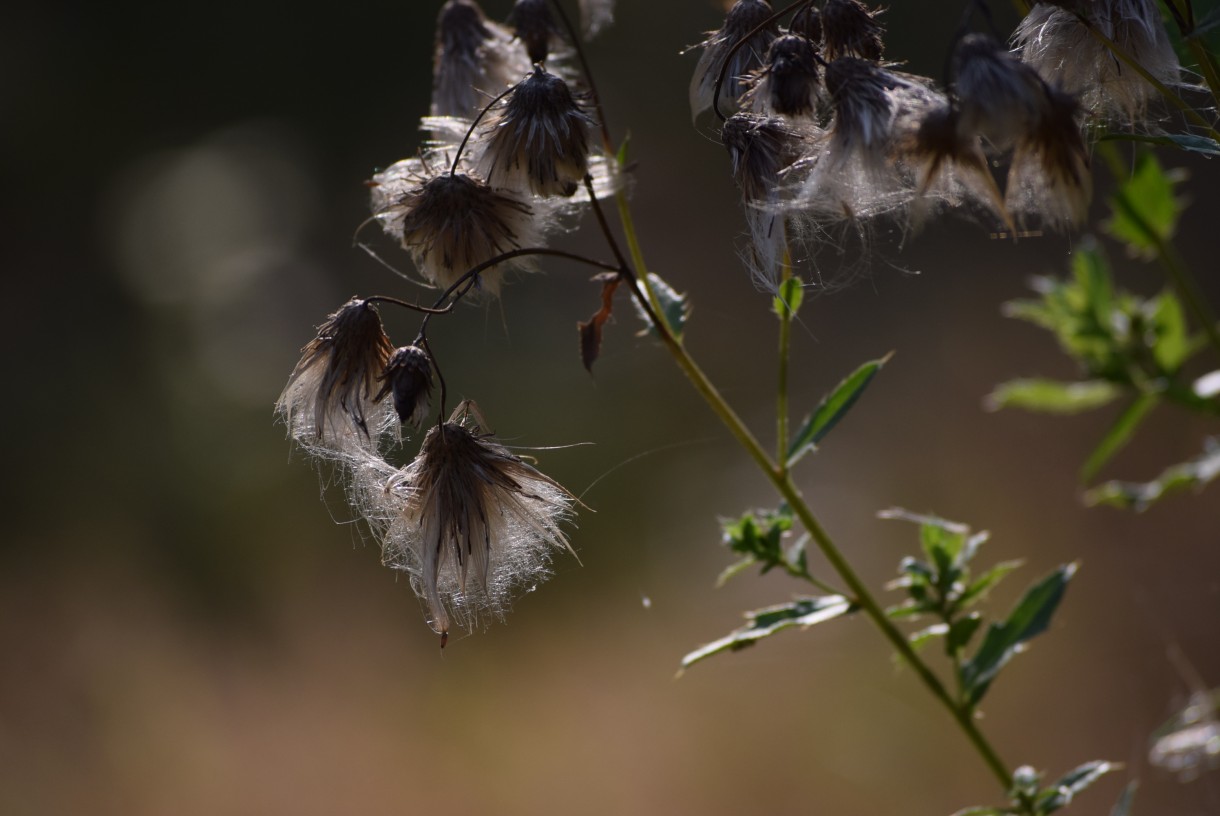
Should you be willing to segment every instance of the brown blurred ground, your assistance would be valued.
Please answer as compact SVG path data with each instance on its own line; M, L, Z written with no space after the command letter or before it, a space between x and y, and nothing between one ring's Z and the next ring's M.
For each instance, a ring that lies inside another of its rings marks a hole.
M412 150L428 93L433 3L305 5L214 3L205 7L24 5L0 29L5 297L3 418L9 430L0 572L0 814L660 813L940 814L997 799L983 767L862 619L785 636L671 679L683 652L737 625L739 611L782 600L802 588L772 575L711 588L726 561L714 519L772 501L761 480L621 304L593 379L579 367L573 326L598 306L585 272L556 266L507 288L502 304L466 310L435 333L453 390L476 399L501 434L522 445L596 444L539 454L543 468L578 493L599 478L573 539L585 566L560 560L557 577L521 599L507 622L438 650L414 598L349 524L337 493L320 502L316 476L271 423L271 406L313 325L351 293L408 291L349 243L366 207L361 179ZM1186 700L1190 687L1165 656L1176 645L1210 684L1220 684L1217 494L1176 498L1142 516L1081 508L1074 475L1107 417L1060 419L983 412L980 401L995 382L1017 375L1072 375L1048 337L998 315L1001 302L1023 294L1027 275L1060 270L1073 240L991 241L970 225L935 225L901 251L889 240L867 277L806 307L795 353L798 413L862 360L899 351L867 397L801 472L802 489L874 586L914 547L913 530L873 516L896 504L990 528L989 556L1029 561L993 601L1006 610L1025 582L1073 558L1084 564L1051 633L1015 662L987 699L985 726L1006 759L1058 773L1094 757L1124 761L1142 781L1137 814L1220 813L1220 775L1184 785L1145 764L1148 734ZM769 439L773 325L734 256L742 223L721 147L690 127L685 98L693 58L677 52L717 22L713 3L620 2L619 23L590 49L616 134L633 133L637 216L650 263L695 302L688 343L745 416ZM889 49L919 71L938 74L957 4L893 3ZM1165 412L1115 464L1111 475L1142 479L1194 454L1213 425ZM1183 248L1217 303L1214 164L1197 163ZM1073 811L1106 814L1124 780L1103 781ZM1125 285L1148 294L1161 285L1155 269L1120 261ZM589 230L562 241L602 254ZM393 315L390 332L403 337L413 325Z

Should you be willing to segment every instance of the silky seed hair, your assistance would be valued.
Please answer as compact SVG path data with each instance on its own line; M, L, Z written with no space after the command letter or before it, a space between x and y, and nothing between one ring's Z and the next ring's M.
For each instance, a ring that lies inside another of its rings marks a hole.
M721 30L710 32L706 40L694 47L703 48L703 53L693 74L689 95L693 120L713 106L717 82L728 59L724 85L721 89L720 101L726 104L734 103L747 89L749 76L763 65L769 46L779 33L778 24L772 22L752 36L728 58L735 46L772 15L773 9L767 0L737 0L730 9Z
M1046 84L1033 68L1021 61L986 34L972 33L960 38L954 50L951 64L954 80L953 87L959 110L958 122L964 133L981 135L999 150L1009 149L1022 134L1032 132L1047 113L1049 102Z
M474 0L447 0L438 16L433 72L433 88L431 111L433 116L473 117L485 105L488 98L499 93L529 69L529 62L522 48L513 42L511 33L504 27L488 19Z
M379 314L373 305L359 298L353 298L328 317L318 329L317 335L302 350L302 355L277 402L276 410L287 426L291 437L313 453L326 457L339 456L355 448L372 446L387 426L388 412L375 400L376 384L394 348L383 328Z
M884 28L876 19L879 11L871 10L857 0L826 0L820 18L826 59L833 60L843 57L856 57L877 61L882 59L884 47L883 39Z
M495 107L481 133L482 153L477 165L478 172L494 187L543 196L570 196L576 192L589 169L589 128L594 122L584 111L563 79L546 71L540 64Z
M1053 229L1067 229L1078 225L1085 219L1092 190L1088 151L1083 139L1079 123L1080 105L1072 95L1048 87L1048 104L1046 113L1032 133L1025 135L1017 142L1009 170L1006 191L1005 206L1022 227L1037 222Z
M590 38L597 36L600 32L613 23L615 6L614 0L580 0L579 4L582 30L585 37Z

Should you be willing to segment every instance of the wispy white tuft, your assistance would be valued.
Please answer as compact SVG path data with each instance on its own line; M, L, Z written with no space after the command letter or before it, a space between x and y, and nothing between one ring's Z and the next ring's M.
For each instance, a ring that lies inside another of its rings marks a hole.
M524 49L508 29L488 19L474 0L447 0L438 17L433 72L432 116L474 117L490 98L499 94L529 70L530 63Z

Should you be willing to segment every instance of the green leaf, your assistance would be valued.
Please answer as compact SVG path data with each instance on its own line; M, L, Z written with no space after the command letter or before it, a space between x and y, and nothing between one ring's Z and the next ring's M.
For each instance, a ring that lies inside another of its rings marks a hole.
M1189 489L1201 490L1220 475L1220 440L1214 439L1207 440L1203 454L1191 461L1167 468L1161 475L1151 482L1139 483L1112 481L1103 484L1085 494L1085 503L1091 506L1102 505L1143 511L1165 495Z
M1158 364L1165 373L1170 374L1176 373L1190 354L1190 344L1181 302L1171 292L1165 292L1149 305L1153 306L1151 318L1153 331L1155 335L1153 342L1153 353Z
M1126 244L1131 254L1150 258L1156 255L1158 245L1172 239L1182 208L1182 202L1174 197L1175 187L1184 177L1180 171L1165 172L1151 152L1143 151L1138 155L1131 177L1122 183L1111 200L1113 216L1106 226L1113 236Z
M616 154L616 160L621 170L626 166L629 153L629 149L631 138L629 131L620 145Z
M681 339L690 309L687 295L678 293L657 274L649 272L647 276L648 284L661 308L661 316L676 339ZM649 327L645 332L653 330Z
M798 627L806 628L844 615L856 610L844 596L831 595L827 596L801 598L790 603L773 606L747 613L747 625L686 655L682 660L681 669L685 669L707 658L725 651L738 651L787 628Z
M1101 141L1131 141L1178 148L1188 152L1193 152L1212 157L1220 155L1220 143L1208 137L1192 134L1171 134L1165 135L1127 134L1111 133L1102 137Z
M1111 811L1110 816L1130 816L1135 794L1138 787L1138 780L1132 780L1124 789L1115 805Z
M935 637L943 637L949 634L950 629L948 625L943 623L939 623L927 627L921 630L916 631L908 636L908 640L912 646L916 650L920 649Z
M982 617L977 613L973 613L955 621L950 625L946 640L946 653L952 657L966 647L977 631L982 622Z
M1137 428L1159 401L1155 395L1141 394L1126 408L1107 432L1097 447L1090 455L1083 466L1080 475L1081 481L1086 483L1093 480L1104 465L1126 445Z
M1082 765L1065 775L1053 785L1040 793L1036 803L1036 809L1039 814L1049 814L1070 804L1075 796L1106 774L1116 770L1121 766L1105 761L1093 761Z
M805 420L792 442L788 452L788 466L793 465L806 454L815 449L818 444L852 407L875 376L892 356L892 352L883 358L864 364L843 381L829 394L822 401L811 415Z
M743 572L758 561L754 557L750 556L738 561L725 568L718 576L715 585L717 588L721 588L730 580Z
M1011 572L1023 565L1023 561L1019 560L1002 562L992 567L971 583L963 593L958 603L962 607L966 607L985 596L987 592Z
M972 706L977 705L998 673L1026 642L1046 630L1065 592L1067 584L1078 568L1074 563L1062 567L1029 589L1005 621L992 623L988 628L983 641L973 658L962 665L961 676L965 700Z
M986 399L985 403L988 410L998 410L1004 408L1019 408L1031 411L1062 414L1073 414L1097 408L1109 403L1122 392L1114 383L1103 380L1093 380L1081 382L1062 382L1044 379L1018 379L999 385Z
M803 302L804 292L803 285L800 278L793 276L784 281L780 286L777 294L773 300L773 309L778 316L786 312L791 316L796 316Z

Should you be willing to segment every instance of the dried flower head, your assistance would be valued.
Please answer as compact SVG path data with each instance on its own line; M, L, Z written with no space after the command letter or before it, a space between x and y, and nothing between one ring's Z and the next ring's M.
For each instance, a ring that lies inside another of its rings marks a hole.
M1005 201L1007 209L1023 223L1033 218L1052 228L1060 229L1077 225L1084 220L1091 195L1091 178L1088 152L1078 123L1079 105L1072 95L1047 87L1048 104L1046 113L1033 132L1023 135L1016 145L1008 176Z
M1046 84L1033 69L1002 48L998 42L986 34L972 33L961 38L955 48L952 63L955 93L959 109L959 124L964 133L981 135L1002 151L1008 148L1023 134L1037 128L1039 122L1046 114L1048 103Z
M401 423L419 427L428 414L430 397L433 386L433 370L430 357L422 348L412 345L395 349L380 378L384 384L374 398L378 403L388 395L392 395L393 405Z
M370 443L387 425L388 414L374 397L377 380L390 357L393 346L383 329L379 314L373 305L359 298L352 298L320 326L316 337L303 348L301 356L277 402L276 410L284 418L291 436L304 446L320 453L341 452Z
M493 186L545 196L555 195L570 196L575 193L589 169L589 127L593 120L582 110L565 81L539 66L497 105L482 133L483 149L477 169Z
M562 487L483 432L477 408L468 401L460 404L448 421L429 430L417 459L384 484L385 560L388 565L409 573L414 590L427 602L431 627L445 638L453 617L471 627L483 613L501 614L514 589L546 577L553 550L572 550L559 525L570 517L574 498Z
M771 42L778 36L778 26L774 21L751 36L752 31L762 25L773 13L771 5L765 0L738 0L730 9L721 30L710 32L707 39L696 46L704 49L693 76L690 88L690 103L693 119L712 107L718 80L727 60L726 80L720 98L726 101L735 101L747 88L747 79L751 73L762 66ZM750 37L734 53L733 48L746 37Z
M754 84L748 92L748 106L759 112L767 112L790 117L811 116L814 112L819 86L816 50L812 42L803 36L790 34L775 38L768 51L766 64L758 74Z
M1153 0L1083 0L1066 8L1044 3L1036 4L1014 32L1013 41L1022 59L1055 86L1078 97L1084 109L1092 116L1106 122L1136 128L1143 126L1148 104L1156 95L1155 89L1136 72L1116 59L1101 41L1088 31L1090 25L1136 60L1157 80L1170 86L1181 82L1181 66L1163 25L1157 3Z
M451 173L447 171L431 176L419 160L406 160L374 176L373 199L375 217L380 220L385 231L398 239L409 252L424 279L438 288L447 289L476 267L512 250L541 245L539 220L528 202L513 192L494 189L473 173ZM501 273L499 264L480 272L476 286L493 295L499 292ZM526 262L515 260L507 263L527 268Z
M512 42L512 35L502 26L487 19L475 0L448 0L438 15L433 73L433 89L431 112L433 116L473 117L486 103L486 99L501 92L530 68L524 52Z
M877 61L882 59L884 27L875 19L881 11L871 10L857 0L826 0L821 13L821 23L825 51L828 59L833 60L842 57L857 57Z
M811 4L799 10L790 21L788 29L789 33L802 36L809 40L816 46L820 45L823 40L823 29L821 15L817 7Z
M531 63L545 63L553 44L560 36L560 29L552 14L548 0L516 0L508 18L509 25L513 27L517 37L525 47Z

